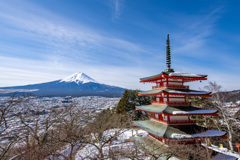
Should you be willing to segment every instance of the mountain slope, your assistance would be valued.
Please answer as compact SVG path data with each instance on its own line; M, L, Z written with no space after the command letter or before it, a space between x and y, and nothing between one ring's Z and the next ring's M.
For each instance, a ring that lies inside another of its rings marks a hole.
M97 81L96 81L90 77L83 73L79 72L76 73L72 75L68 76L60 81L61 82L74 82L78 84L80 84L92 82L97 83Z
M14 92L23 93L31 93L38 96L103 96L114 97L118 97L122 96L122 93L127 89L118 87L99 83L90 77L85 74L80 72L81 73L76 73L63 79L50 82L37 84L21 86L9 87L4 87L0 88L0 95L10 95L14 93Z
M234 91L230 91L220 92L220 97L223 101L230 102L234 102L238 100L240 100L240 90L232 90Z

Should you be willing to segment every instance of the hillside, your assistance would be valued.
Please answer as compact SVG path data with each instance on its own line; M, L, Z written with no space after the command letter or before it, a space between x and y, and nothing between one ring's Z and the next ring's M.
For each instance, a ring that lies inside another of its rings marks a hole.
M227 102L234 102L240 100L240 90L234 90L232 91L220 92L221 99L222 97L224 101Z

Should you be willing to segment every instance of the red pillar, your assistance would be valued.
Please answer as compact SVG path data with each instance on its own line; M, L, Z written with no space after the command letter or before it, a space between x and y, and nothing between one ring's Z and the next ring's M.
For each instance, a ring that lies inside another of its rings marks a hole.
M166 81L168 87L169 81L168 83L168 78L166 76Z
M239 143L235 143L238 149L239 154L240 156L240 144Z
M167 100L167 104L169 104L169 94L166 95Z
M184 96L185 101L185 105L187 103L186 100L186 96Z
M109 148L109 155L110 153L110 149L111 151L110 145L111 147L111 141L108 142Z

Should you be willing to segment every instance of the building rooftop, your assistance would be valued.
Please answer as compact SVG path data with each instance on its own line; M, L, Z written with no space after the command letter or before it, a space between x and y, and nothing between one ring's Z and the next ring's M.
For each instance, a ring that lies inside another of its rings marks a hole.
M181 115L198 114L213 114L217 113L217 110L209 110L201 109L196 107L190 106L176 106L172 107L164 105L156 105L150 104L152 105L136 106L137 109L148 112L155 113L163 113L172 114Z
M163 92L172 94L187 95L191 96L198 95L207 95L211 94L211 92L201 91L192 90L180 89L176 90L178 89L172 89L165 88L161 89L156 89L147 91L139 92L139 96L143 96L147 95L149 96L158 94L163 93Z
M147 136L149 137L131 137L131 140L136 144L139 146L141 146L141 149L145 151L147 153L148 153L152 155L164 157L167 156L168 152L167 154L169 148L164 144L151 137Z
M133 123L137 126L138 126L144 130L159 137L177 139L186 139L191 138L210 137L218 137L223 136L227 133L222 131L208 130L205 128L195 125L169 125L154 121L150 120L146 120L144 121L133 121Z
M183 79L185 78L192 79L201 80L205 80L205 79L207 76L208 75L196 74L181 72L162 72L159 74L147 77L141 78L140 79L141 82L149 81L153 80L153 81L158 79L162 79L165 78L161 76L164 75L164 76L167 75L170 79L171 77L174 78L179 78Z

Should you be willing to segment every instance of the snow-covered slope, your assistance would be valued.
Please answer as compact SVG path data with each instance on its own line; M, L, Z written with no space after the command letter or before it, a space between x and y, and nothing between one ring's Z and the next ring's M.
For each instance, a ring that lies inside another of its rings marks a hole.
M77 72L77 73L72 74L74 75L67 76L67 77L62 79L60 82L74 82L78 84L82 84L92 82L97 83L97 81L96 81L90 77L85 74L81 72Z
M15 92L22 93L30 93L39 96L103 96L114 97L118 97L122 96L122 93L127 89L114 86L99 83L90 77L83 73L79 72L62 79L50 82L23 86L7 87L0 88L0 96L3 95L11 95Z

